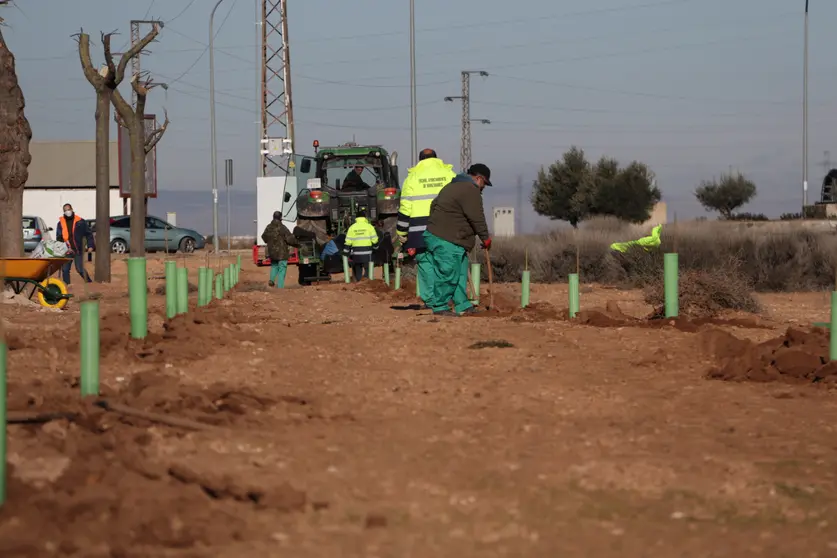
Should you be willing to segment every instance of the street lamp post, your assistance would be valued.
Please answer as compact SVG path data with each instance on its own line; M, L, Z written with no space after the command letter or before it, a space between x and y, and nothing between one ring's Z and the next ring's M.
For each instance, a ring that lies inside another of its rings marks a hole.
M803 199L802 218L805 218L806 207L808 206L808 18L809 0L805 0L804 29L804 50L803 73Z
M215 103L214 68L214 17L217 10L223 0L217 0L209 18L209 41L208 46L209 54L210 76L210 116L211 138L211 181L213 200L213 249L218 254L220 245L218 235L218 200L217 177L217 155L216 132Z

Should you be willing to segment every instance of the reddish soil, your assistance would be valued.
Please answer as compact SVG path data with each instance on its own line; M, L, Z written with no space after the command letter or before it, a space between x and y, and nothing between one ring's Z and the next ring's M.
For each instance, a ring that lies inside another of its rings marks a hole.
M479 319L434 320L428 313L393 309L417 303L414 284L394 293L375 281L298 288L290 276L287 289L267 289L267 270L245 265L243 282L230 298L196 310L167 324L158 280L151 281L149 336L143 342L130 340L123 266L119 264L113 285L100 287L102 324L101 395L115 411L79 397L78 302L57 313L11 303L0 306L9 345L9 492L0 514L0 555L20 557L237 558L242 556L361 557L536 557L829 556L837 547L833 518L837 512L837 447L831 444L837 412L832 390L816 389L837 379L827 358L827 335L807 325L826 318L825 298L817 294L761 297L764 316L731 315L711 320L651 320L641 293L584 286L581 315L568 321L564 285L533 285L530 308L519 309L519 287L495 285L494 306ZM148 276L162 276L163 261L153 260ZM186 259L193 273L204 257Z
M721 365L708 374L709 378L731 381L810 383L831 386L837 385L837 363L829 360L829 333L825 330L804 331L794 328L789 328L784 335L758 344L738 339L721 332L713 332L714 339L710 342L717 358L721 361ZM726 335L728 339L718 339Z

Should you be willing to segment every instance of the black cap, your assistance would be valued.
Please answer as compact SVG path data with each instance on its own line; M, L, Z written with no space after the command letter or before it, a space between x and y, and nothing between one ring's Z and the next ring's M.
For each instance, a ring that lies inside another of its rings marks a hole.
M274 211L273 215L273 219L276 220L282 220L283 215L281 211Z
M437 153L432 149L426 148L428 149L423 149L419 154L419 161L421 161L430 158L437 158Z
M485 180L487 186L492 186L490 179L490 169L484 164L477 163L472 165L468 170L468 174L472 176L482 176Z

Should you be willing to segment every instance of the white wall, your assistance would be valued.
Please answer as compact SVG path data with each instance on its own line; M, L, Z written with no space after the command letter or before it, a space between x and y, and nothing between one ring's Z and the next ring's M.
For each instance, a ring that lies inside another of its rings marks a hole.
M91 188L79 189L41 189L25 188L23 198L23 215L39 216L44 219L48 226L55 227L62 213L62 206L68 202L72 205L76 214L85 219L96 219L96 190ZM110 204L111 208L111 216L123 214L123 204L118 188L111 188Z

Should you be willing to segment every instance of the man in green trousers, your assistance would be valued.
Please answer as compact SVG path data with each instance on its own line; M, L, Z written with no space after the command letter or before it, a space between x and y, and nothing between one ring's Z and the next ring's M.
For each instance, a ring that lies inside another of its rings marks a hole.
M491 241L484 212L482 192L486 186L492 186L490 179L490 170L485 164L473 164L466 173L458 175L442 189L432 203L427 228L423 235L433 270L434 278L434 290L432 298L426 302L436 316L457 316L478 311L467 298L466 286L469 263L467 254L475 246L475 237L479 237L484 249L490 249ZM449 306L452 300L454 307L452 311Z

